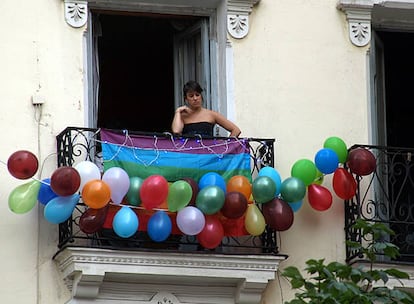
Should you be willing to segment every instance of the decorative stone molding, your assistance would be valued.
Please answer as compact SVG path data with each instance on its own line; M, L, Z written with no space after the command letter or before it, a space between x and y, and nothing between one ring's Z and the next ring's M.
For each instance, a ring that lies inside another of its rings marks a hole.
M87 5L87 1L83 0L64 0L64 5L65 19L68 24L73 27L77 28L81 27L85 25L87 21L88 12Z
M245 37L249 31L249 16L252 10L253 6L257 4L261 0L228 0L227 15L227 29L230 35L234 38L240 39Z
M357 46L360 47L367 45L370 41L371 37L371 12L373 5L373 1L363 0L358 1L352 0L341 0L338 5L338 9L342 10L346 15L348 23L348 29L349 37L352 43Z
M260 302L261 296L269 281L274 279L280 262L284 260L286 256L240 255L202 254L128 251L117 251L89 248L66 248L54 258L68 287L72 292L72 299L70 303L75 303L78 298L96 299L109 294L113 297L120 295L124 300L133 299L138 303L165 303L169 304L194 303L200 298L209 299L216 304L227 303L250 304Z

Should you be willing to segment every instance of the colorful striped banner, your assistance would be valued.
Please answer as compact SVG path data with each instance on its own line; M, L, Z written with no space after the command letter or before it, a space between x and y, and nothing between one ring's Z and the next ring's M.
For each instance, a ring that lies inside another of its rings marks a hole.
M143 178L156 174L164 176L168 181L173 182L182 178L192 178L197 181L206 173L215 172L219 174L227 181L233 176L238 175L246 176L251 182L251 162L247 139L239 139L233 138L223 139L179 138L130 134L126 130L123 134L111 130L104 129L100 130L104 163L104 170L114 167L122 168L131 176L137 176Z

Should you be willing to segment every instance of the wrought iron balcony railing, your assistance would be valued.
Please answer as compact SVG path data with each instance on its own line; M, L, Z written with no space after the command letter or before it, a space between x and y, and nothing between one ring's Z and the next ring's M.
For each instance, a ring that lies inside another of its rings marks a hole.
M368 149L372 152L376 159L376 169L372 174L365 176L356 176L357 184L357 194L350 200L345 202L345 227L346 239L363 243L368 240L362 239L361 232L352 228L353 223L360 218L368 221L384 223L395 232L395 235L385 236L388 241L398 246L400 250L400 256L394 261L387 261L383 255L379 254L377 260L387 262L414 262L414 157L414 149L363 145L354 145L350 150L360 147ZM348 247L346 252L348 263L363 258L358 251L357 253Z
M160 249L165 250L194 252L203 251L237 254L265 254L270 255L278 253L276 231L267 227L261 236L253 236L249 235L237 237L225 236L219 246L213 250L207 250L201 247L194 236L172 235L164 242L158 243L151 241L146 232L137 232L133 237L127 238L118 237L112 230L106 230L91 234L86 234L79 228L79 219L88 207L81 201L77 206L71 218L59 225L59 251L69 246L130 250L155 250ZM57 155L58 167L65 166L71 166L80 161L86 160L102 164L100 133L98 129L72 127L68 127L57 136ZM247 138L248 146L250 152L252 177L264 166L274 166L274 139ZM129 131L130 134L171 137L171 134L161 134L133 132Z

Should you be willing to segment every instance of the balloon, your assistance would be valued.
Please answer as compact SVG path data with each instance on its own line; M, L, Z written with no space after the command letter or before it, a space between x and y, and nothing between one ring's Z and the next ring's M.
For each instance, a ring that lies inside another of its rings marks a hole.
M195 205L196 197L199 191L199 188L198 183L192 178L187 177L180 179L183 180L189 183L192 189L192 196L188 205Z
M143 179L139 177L135 176L134 177L130 177L130 185L128 191L126 195L126 201L131 205L136 206L140 206L141 202L140 194L140 190L142 186L143 182Z
M329 148L323 148L318 151L315 156L315 164L316 166L322 173L327 174L333 173L336 169L338 167L339 161L338 157L335 151Z
M252 193L252 186L248 178L242 175L235 175L230 178L227 183L226 188L227 192L239 192L244 195L244 196L248 201Z
M376 165L376 161L375 157L372 152L367 149L363 148L357 148L350 151L348 157L348 161L347 163L352 172L360 176L368 175L375 171Z
M208 186L215 186L219 187L224 191L222 192L226 192L226 183L223 177L219 174L215 172L211 172L204 174L200 179L198 184L200 190Z
M348 150L346 144L341 138L334 136L326 139L323 146L325 148L329 148L333 150L334 150L338 157L339 163L345 163L347 159L348 154Z
M288 202L289 206L292 208L293 212L297 212L302 206L303 205L303 201L301 200L302 201L294 202Z
M152 240L156 242L161 242L167 239L171 233L172 229L172 223L170 218L166 212L164 211L156 211L150 218L148 222L147 229L148 234L151 239Z
M102 227L106 219L107 214L109 209L109 205L106 206L106 207L98 209L89 208L82 214L80 218L79 223L80 230L87 234L92 234L98 232Z
M86 183L83 188L82 193L82 198L85 204L91 208L95 209L99 209L105 207L109 203L111 196L111 190L108 184L104 181L99 179L94 179L96 180L91 180Z
M222 224L219 219L215 216L211 215L207 215L205 219L205 224L203 230L197 235L197 239L201 246L208 249L213 249L219 246L224 236L224 229Z
M38 193L41 186L41 182L34 180L29 182L22 185L18 186L9 194L8 201L9 209L13 212L19 214L27 213L29 211L33 209L37 202Z
M332 204L332 195L328 189L320 185L313 184L308 186L308 201L312 208L318 211L324 211L330 208Z
M45 205L52 199L58 196L51 188L50 185L50 178L45 178L47 179L43 179L39 190L37 199L41 204Z
M183 180L179 180L175 182L170 185L169 190L167 198L168 206L168 210L172 212L175 212L182 209L183 208L188 205L192 197L192 189L191 185L187 182Z
M280 194L282 181L279 173L276 169L272 167L267 166L262 168L261 168L258 173L258 176L266 176L271 178L275 183L276 187L276 191L274 197L278 196Z
M281 186L281 195L284 201L289 202L295 202L299 201L303 199L306 193L306 187L302 180L299 179L295 177L291 177L284 180Z
M245 227L247 232L251 235L256 236L260 235L264 232L265 228L266 225L264 216L256 205L257 204L249 204L246 212L245 219Z
M333 181L333 188L337 196L345 200L351 199L356 193L357 185L356 181L352 175L352 174L348 172L345 168L339 168L334 172Z
M196 235L200 233L203 229L205 225L205 217L203 213L197 208L193 206L187 206L177 212L176 222L178 227L180 231L187 235Z
M79 191L82 192L83 186L89 181L95 179L101 179L101 173L97 165L94 163L90 161L81 161L81 162L74 166L74 167L78 172L80 176L80 184Z
M111 191L111 196L112 202L118 205L121 203L124 197L128 191L130 186L130 182L129 177L127 173L124 169L117 167L112 167L105 171L101 179L106 182L109 186Z
M52 189L57 195L62 196L69 196L77 192L80 186L80 176L78 172L75 168L68 166L64 166L56 169L51 176L51 180L50 185Z
M159 175L151 175L144 180L140 191L140 195L143 205L147 210L151 210L159 206L167 199L168 195L169 187L168 182L163 176Z
M25 150L21 150L15 152L9 156L7 166L9 173L14 177L18 179L26 179L30 178L34 176L38 169L38 160L36 156L32 152Z
M273 200L263 205L263 213L265 220L269 227L277 231L286 231L292 226L294 218L293 211L289 204L282 200L278 198L274 198Z
M247 210L248 202L244 195L239 192L234 191L236 192L227 192L225 195L225 199L223 207L221 208L221 212L225 217L230 218L238 218L242 216L245 212Z
M51 223L55 224L59 224L64 222L70 218L80 198L80 194L74 194L70 196L59 196L54 198L45 206L44 211L44 215L45 219Z
M259 176L254 179L252 186L252 193L254 200L258 203L265 203L269 201L275 197L276 189L276 185L272 178L271 178L267 176Z
M217 186L207 186L201 189L198 194L196 200L196 206L205 214L212 214L216 213L223 207L225 200L225 194L221 188Z
M123 238L129 238L137 232L139 225L139 221L137 216L135 212L131 210L131 208L126 206L122 206L116 213L113 220L113 229L115 233L119 236Z
M292 167L291 170L291 175L292 177L296 177L300 179L304 182L306 186L310 184L315 180L317 172L317 169L315 165L311 160L305 159L301 159L297 161L296 161Z
M317 169L315 180L314 179L313 184L316 184L321 185L323 183L324 179L324 174Z

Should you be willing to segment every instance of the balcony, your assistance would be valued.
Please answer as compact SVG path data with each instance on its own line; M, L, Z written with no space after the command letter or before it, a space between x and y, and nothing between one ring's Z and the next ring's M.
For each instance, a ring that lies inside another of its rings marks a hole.
M395 260L387 260L380 252L376 261L384 263L397 263L412 264L414 260L414 165L413 159L414 149L361 145L354 145L351 149L362 147L370 150L376 158L376 169L372 174L364 176L355 176L357 183L357 193L351 200L345 201L345 227L346 239L363 243L360 231L351 228L352 224L359 218L374 222L380 222L385 224L395 232L395 235L388 236L384 236L388 241L396 245L400 248L400 256ZM349 263L361 262L363 256L349 248L347 248L346 256Z
M269 280L274 279L280 261L284 260L287 256L278 253L276 232L267 226L261 235L226 235L215 249L207 249L200 245L194 235L172 234L164 242L153 242L145 231L138 231L132 237L124 238L120 237L109 227L90 234L84 233L79 224L80 218L89 207L80 200L71 218L59 225L59 237L58 250L54 257L72 293L74 304L79 298L92 300L110 297L114 294L123 293L116 299L140 299L141 303L182 303L189 301L195 303L194 297L211 298L213 286L220 290L220 296L215 303L259 303L260 297ZM58 167L65 166L73 166L80 161L89 160L101 166L103 162L101 132L97 129L68 127L57 136ZM249 151L251 173L254 177L262 167L274 165L274 139L244 138ZM175 138L170 134L161 134L134 132L129 131L130 135L172 140L183 140L183 138ZM213 138L218 141L230 140L227 138ZM126 134L121 130L111 130L120 134ZM197 137L189 139L197 141Z

